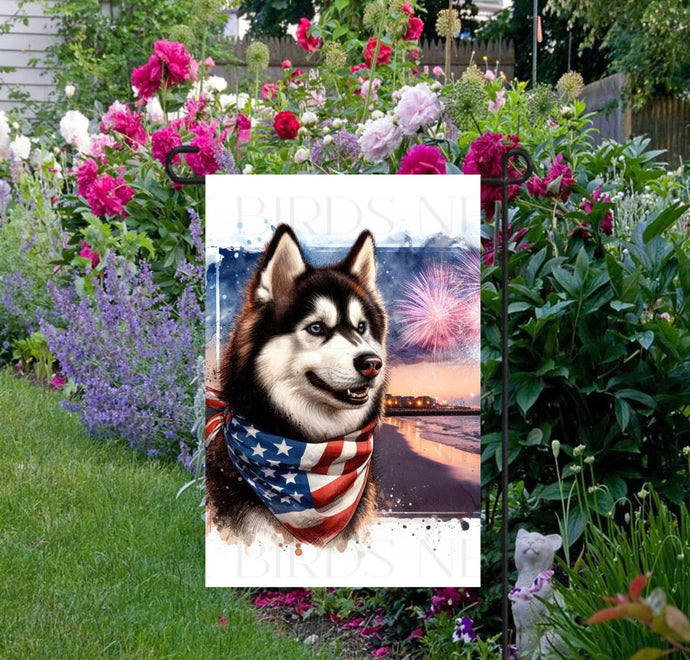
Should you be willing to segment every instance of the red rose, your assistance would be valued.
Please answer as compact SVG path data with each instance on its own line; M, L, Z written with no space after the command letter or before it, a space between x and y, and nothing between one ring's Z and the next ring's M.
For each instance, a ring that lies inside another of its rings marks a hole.
M365 63L359 63L361 64L354 65L350 68L351 73L355 73L363 69L369 69L369 66Z
M406 41L415 41L419 39L422 33L424 28L424 24L422 20L416 17L412 16L409 20L408 24L408 28L403 38Z
M378 50L377 65L384 65L390 62L392 51L392 47L380 42L374 36L368 39L364 52L364 58L367 64L371 65L378 42Z
M321 44L321 40L319 37L309 36L308 32L311 26L311 21L306 18L302 18L296 31L296 39L298 44L305 50L309 52L314 52Z
M441 152L438 147L422 145L421 144L409 149L401 161L400 167L396 174L446 174L446 162Z
M284 111L276 114L274 121L274 128L280 139L294 139L297 135L300 127L300 123L296 116L291 111Z

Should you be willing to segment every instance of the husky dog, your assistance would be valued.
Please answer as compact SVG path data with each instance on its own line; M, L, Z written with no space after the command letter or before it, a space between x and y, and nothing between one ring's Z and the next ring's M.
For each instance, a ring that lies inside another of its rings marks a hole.
M220 369L221 399L242 419L263 432L311 444L321 443L359 431L380 418L386 383L386 312L376 284L376 263L374 241L368 230L361 233L345 259L334 266L314 267L306 261L297 238L289 226L278 226L248 287L246 297ZM222 433L208 446L206 475L208 499L218 528L249 539L266 523L287 534L230 460ZM360 522L374 510L375 490L370 468L355 513L336 538L342 542L355 536Z

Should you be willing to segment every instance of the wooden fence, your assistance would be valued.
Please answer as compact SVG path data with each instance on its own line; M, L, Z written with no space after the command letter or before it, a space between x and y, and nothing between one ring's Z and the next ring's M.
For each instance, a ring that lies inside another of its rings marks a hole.
M651 148L667 150L660 158L675 168L690 158L690 102L682 99L666 98L651 99L640 111L633 111L623 102L623 88L626 80L623 74L616 74L586 86L583 92L589 110L597 113L593 119L593 124L598 129L597 144L607 138L621 141L636 135L647 135L651 140Z
M451 64L452 73L456 78L466 69L473 57L476 64L484 68L483 56L487 56L487 61L492 69L498 61L499 69L510 79L514 77L515 57L512 42L472 42L456 40L452 43ZM260 39L268 46L271 55L268 71L262 75L262 79L277 79L282 75L281 62L288 59L293 67L300 68L306 73L312 68L318 67L320 61L318 52L310 54L303 50L292 37L282 38ZM245 39L234 43L232 50L239 63L219 62L215 72L227 78L231 86L245 75L244 59L247 46L252 41ZM421 64L432 68L437 65L443 67L445 60L445 42L438 40L421 43Z

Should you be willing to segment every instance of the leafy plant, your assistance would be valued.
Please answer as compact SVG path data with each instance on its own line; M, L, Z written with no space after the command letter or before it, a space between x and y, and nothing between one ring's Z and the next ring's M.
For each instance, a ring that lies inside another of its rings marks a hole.
M53 372L53 366L55 359L51 352L45 337L41 331L35 331L28 337L24 339L16 339L13 343L13 359L18 360L24 373L32 372L36 379L45 383L49 381Z

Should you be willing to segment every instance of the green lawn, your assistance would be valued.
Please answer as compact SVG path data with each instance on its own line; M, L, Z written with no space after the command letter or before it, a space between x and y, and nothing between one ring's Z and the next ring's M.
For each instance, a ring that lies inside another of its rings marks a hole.
M122 446L105 445L86 436L76 417L61 410L58 397L0 370L0 593L0 657L29 659L100 658L249 658L253 660L315 657L302 643L277 637L271 626L254 620L251 606L233 590L204 588L204 528L198 503L198 492L185 493L179 501L174 496L187 475L180 466L164 465L134 454ZM218 624L218 616L227 616L231 623L223 630Z

